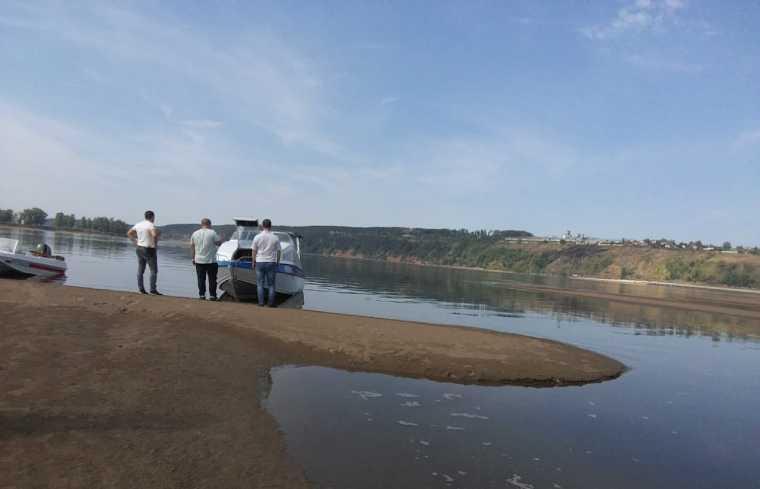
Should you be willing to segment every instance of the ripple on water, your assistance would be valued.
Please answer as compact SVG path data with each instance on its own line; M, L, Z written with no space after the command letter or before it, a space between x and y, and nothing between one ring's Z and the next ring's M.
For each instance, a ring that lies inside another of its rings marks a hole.
M358 396L364 400L366 400L378 398L383 397L383 395L379 393L370 391L360 391L352 390L351 393Z
M509 484L520 489L534 489L533 485L526 482L522 482L522 477L514 473L512 477L506 480L507 484Z
M402 407L407 407L411 408L420 407L423 405L419 402L415 401L407 401L401 404Z
M418 424L410 421L402 420L398 420L397 423L402 426L409 427L415 427L419 426Z
M468 413L464 412L460 413L458 412L454 412L456 413L450 413L450 416L455 417L462 417L470 419L476 419L487 420L490 419L486 416L475 414Z

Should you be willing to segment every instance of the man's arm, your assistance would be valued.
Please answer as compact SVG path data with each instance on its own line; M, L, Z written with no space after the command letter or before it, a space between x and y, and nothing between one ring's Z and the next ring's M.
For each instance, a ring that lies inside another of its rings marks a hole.
M137 239L137 234L135 229L133 226L127 233L127 237L134 243L136 243Z
M216 246L217 246L221 245L224 241L222 237L217 233L215 231L215 240L214 242Z
M153 236L154 243L157 243L159 239L161 233L160 229L154 226L150 231L152 238Z
M191 255L192 259L192 263L195 264L195 246L193 241L191 237L190 243Z

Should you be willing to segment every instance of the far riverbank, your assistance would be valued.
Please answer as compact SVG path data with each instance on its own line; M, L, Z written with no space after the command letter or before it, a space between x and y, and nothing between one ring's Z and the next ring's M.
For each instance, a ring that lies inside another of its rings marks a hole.
M0 223L0 227L26 229L24 230L40 231L63 232L75 234L98 235L112 237L124 237L126 240L126 235L122 233L113 233L77 228L58 228L54 226L50 226L46 225L40 226L12 223Z

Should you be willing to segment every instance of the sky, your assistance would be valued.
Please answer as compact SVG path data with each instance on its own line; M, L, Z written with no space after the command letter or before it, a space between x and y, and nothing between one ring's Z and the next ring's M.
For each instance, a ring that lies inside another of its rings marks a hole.
M41 207L47 211L111 216L135 223L147 208L157 211L157 224L195 222L206 215L218 223L229 223L235 216L270 217L275 224L434 227L478 229L524 229L540 235L559 235L567 230L603 238L669 238L760 246L760 2L755 0L487 1L149 1L2 1L0 17L0 208Z

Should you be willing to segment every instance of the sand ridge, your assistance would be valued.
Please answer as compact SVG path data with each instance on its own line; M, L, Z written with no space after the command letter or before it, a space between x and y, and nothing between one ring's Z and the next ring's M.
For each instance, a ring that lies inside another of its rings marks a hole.
M624 372L625 366L616 360L590 351L553 341L468 327L447 326L300 310L258 308L249 304L203 302L184 298L144 296L132 293L13 281L0 281L0 302L60 309L61 321L65 321L68 309L134 318L141 321L170 319L188 322L203 322L243 329L253 334L277 341L299 362L342 368L462 383L541 385L550 386L585 383L612 379Z

